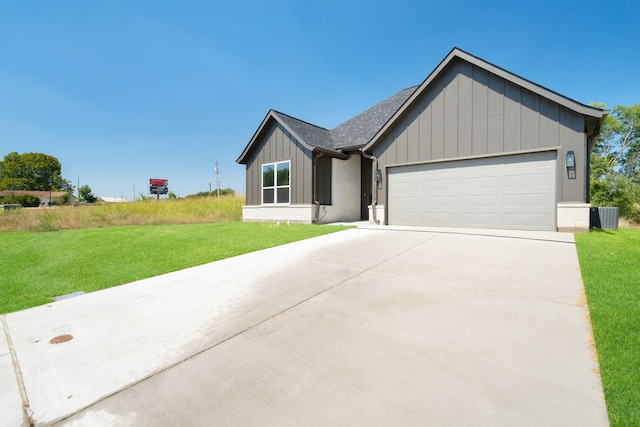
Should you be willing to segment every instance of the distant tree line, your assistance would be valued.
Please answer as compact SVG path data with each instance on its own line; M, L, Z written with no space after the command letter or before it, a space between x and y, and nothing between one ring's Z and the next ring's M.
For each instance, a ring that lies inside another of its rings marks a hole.
M195 198L212 197L216 197L217 195L217 191L213 191L209 192L199 192L195 194L187 195L186 198ZM235 191L233 189L229 188L224 188L226 189L220 189L220 196L235 195Z
M594 147L591 157L591 205L596 206L612 206L620 208L620 215L632 221L640 222L640 104L629 107L619 105L614 108L606 119ZM603 104L593 104L603 109Z

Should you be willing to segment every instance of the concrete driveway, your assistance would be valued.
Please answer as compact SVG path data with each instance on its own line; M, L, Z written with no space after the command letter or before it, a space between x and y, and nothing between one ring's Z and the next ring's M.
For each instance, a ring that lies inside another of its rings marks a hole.
M4 336L0 338L0 426L27 424L26 412L37 425L213 425L464 426L604 426L608 424L573 235L563 233L394 228L359 228L257 252L2 316ZM49 340L63 335L72 340L52 345Z

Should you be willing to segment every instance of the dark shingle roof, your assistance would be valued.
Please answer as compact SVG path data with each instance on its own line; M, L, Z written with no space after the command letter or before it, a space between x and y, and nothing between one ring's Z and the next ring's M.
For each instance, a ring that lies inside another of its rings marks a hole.
M307 144L311 146L316 147L334 150L332 143L331 136L327 129L314 125L277 111L273 110L273 114L290 128L294 132Z
M326 129L271 109L237 161L239 163L244 163L247 155L251 152L254 143L268 122L273 118L283 125L299 139L301 143L311 149L318 149L336 157L348 157L340 151L344 148L357 149L367 144L398 110L413 93L418 86L414 86L403 90L362 113L331 130Z
M330 131L335 149L350 147L360 147L368 143L396 112L414 92L419 86L414 86L403 90L351 119L343 123Z
M369 142L374 135L378 132L419 86L414 86L405 89L331 130L326 129L295 118L280 112L273 110L273 113L310 146L332 150L337 150L343 148L358 148Z

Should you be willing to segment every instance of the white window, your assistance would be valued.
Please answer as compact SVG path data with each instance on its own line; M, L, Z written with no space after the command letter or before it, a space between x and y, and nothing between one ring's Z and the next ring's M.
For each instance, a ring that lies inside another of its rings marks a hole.
M290 204L290 161L284 161L262 165L262 204Z

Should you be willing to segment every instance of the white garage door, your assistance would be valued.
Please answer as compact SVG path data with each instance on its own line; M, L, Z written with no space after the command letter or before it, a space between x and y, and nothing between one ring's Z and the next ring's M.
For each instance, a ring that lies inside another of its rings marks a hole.
M555 151L531 154L388 168L388 223L394 225L414 225L540 230L555 230Z

